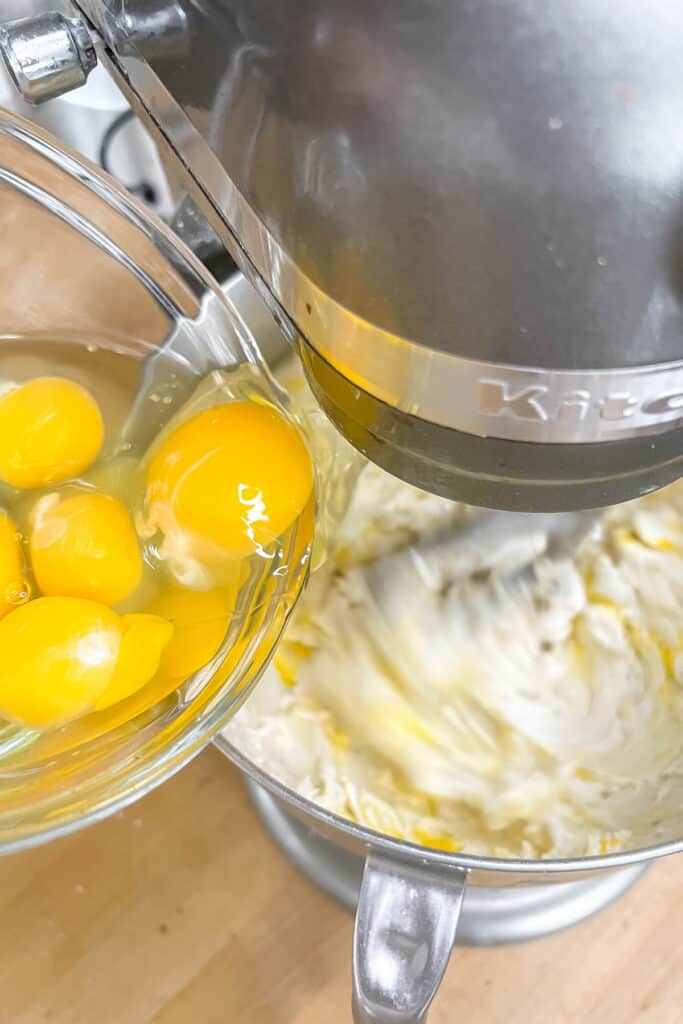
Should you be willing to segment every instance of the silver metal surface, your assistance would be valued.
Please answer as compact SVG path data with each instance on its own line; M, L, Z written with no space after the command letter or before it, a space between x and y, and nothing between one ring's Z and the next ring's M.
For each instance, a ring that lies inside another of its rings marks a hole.
M442 494L487 505L542 511L600 505L641 494L678 476L683 468L683 324L678 227L679 195L683 178L682 70L678 57L683 11L673 0L615 10L589 0L570 10L559 0L489 0L479 5L441 0L416 14L410 0L390 5L318 0L306 5L246 0L228 6L217 0L79 0L105 39L104 57L113 63L161 139L171 144L192 195L247 274L263 282L263 293L291 332L298 329L314 356L304 362L325 408L353 444L394 473ZM584 475L580 449L608 445L603 455L590 450ZM537 478L531 443L538 445L543 469Z
M371 852L365 862L355 918L353 956L353 1014L355 1024L422 1024L446 969L453 946L466 883L466 872L459 868L444 868L438 874L416 860L402 861Z
M8 23L0 31L0 53L15 84L24 100L32 104L39 104L83 85L96 63L95 49L84 21L79 17L70 18L58 12L50 12Z
M249 259L315 349L368 392L401 409L472 434L517 440L583 443L653 431L680 420L683 338L676 236L683 165L683 73L679 58L683 10L674 0L611 7L589 0L574 6L557 1L489 0L481 5L444 0L416 10L408 0L390 5L317 0L310 4L185 2L191 62L141 62L120 52L127 73L156 121L180 152L202 190L225 219ZM140 5L132 0L81 0L109 38Z
M534 940L575 925L603 909L626 893L648 869L648 863L635 865L560 884L512 884L499 886L467 884L455 939L455 946L491 946ZM277 844L294 864L317 885L352 912L356 912L365 862L363 852L352 852L330 838L323 837L311 823L307 824L289 813L287 806L274 799L265 789L246 776L246 788L264 826Z
M172 0L140 0L134 5L122 5L120 27L121 25L120 45L125 48L127 41L148 59L172 57L178 59L186 55L188 46L187 23L187 15L182 5Z

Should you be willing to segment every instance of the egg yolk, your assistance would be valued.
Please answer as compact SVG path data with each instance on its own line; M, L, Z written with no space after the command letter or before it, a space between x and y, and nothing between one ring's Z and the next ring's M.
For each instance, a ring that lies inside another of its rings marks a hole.
M31 560L36 581L43 594L85 598L111 605L118 603L130 595L140 583L143 565L133 524L127 509L119 499L100 493L84 493L62 499L53 494L45 497L37 505L30 537Z
M151 460L147 472L146 510L149 523L170 538L187 533L210 550L241 558L266 548L290 526L301 512L312 494L313 474L310 456L298 431L270 406L256 402L231 402L202 411L175 429L162 443Z
M173 635L161 654L158 674L161 678L183 682L210 661L217 653L226 635L235 604L236 589L215 589L207 591L191 591L175 585L169 585L160 591L150 608L150 612L172 623L174 628Z
M121 621L122 633L119 657L113 677L105 690L95 704L95 710L102 710L127 698L147 684L157 673L163 651L170 641L174 631L173 625L167 620L155 615L138 613L122 616Z
M20 539L20 535L12 519L4 512L0 511L0 619L17 606L25 602L30 596L30 588L25 575Z
M28 602L0 620L0 716L17 723L36 728L43 728L64 723L81 716L91 708L109 684L115 672L121 643L121 628L118 616L107 607L90 601L68 597L44 597Z
M103 421L97 402L87 390L75 382L56 377L35 378L0 397L0 478L13 487L20 488L42 487L79 475L96 459L102 445L104 433Z

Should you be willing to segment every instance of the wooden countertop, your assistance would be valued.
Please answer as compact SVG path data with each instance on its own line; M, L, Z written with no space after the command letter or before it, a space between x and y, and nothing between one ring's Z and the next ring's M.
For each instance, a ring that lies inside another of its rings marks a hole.
M0 1024L341 1024L349 1019L351 918L292 868L270 842L252 811L235 770L211 748L160 790L104 823L41 848L0 860L0 932L4 940L0 974ZM683 978L679 950L683 942L683 918L679 908L683 881L683 856L660 862L621 902L574 930L532 944L488 950L456 950L429 1024L679 1024L683 1019Z

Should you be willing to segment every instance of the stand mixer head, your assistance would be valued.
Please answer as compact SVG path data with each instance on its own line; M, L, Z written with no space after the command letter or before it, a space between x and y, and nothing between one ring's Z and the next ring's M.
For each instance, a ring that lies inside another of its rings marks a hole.
M3 37L4 57L27 98L54 95L87 74L94 46L183 170L188 191L296 343L317 397L348 439L375 462L424 489L479 505L530 511L561 511L619 502L663 485L683 473L683 337L680 208L683 173L683 66L679 60L683 10L674 0L656 0L656 5L542 2L433 3L309 0L274 5L260 0L80 0L71 21L38 19L9 26Z

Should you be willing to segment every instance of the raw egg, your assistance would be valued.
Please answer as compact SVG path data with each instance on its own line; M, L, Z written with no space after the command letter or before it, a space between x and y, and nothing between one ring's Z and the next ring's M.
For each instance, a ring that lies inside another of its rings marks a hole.
M283 576L301 578L312 530L314 482L310 453L296 428L265 399L225 401L228 394L244 395L244 374L230 392L226 380L206 379L211 392L198 398L162 432L143 462L122 441L114 457L100 458L105 430L98 402L83 385L59 376L39 376L23 384L0 383L0 487L5 484L0 519L0 718L34 729L51 729L94 712L91 721L125 720L182 685L218 654L231 628L238 594L243 594L245 607L230 657L237 660L250 643L277 591L284 603ZM116 419L107 425L111 437L116 433ZM223 404L205 407L218 394Z
M103 604L71 597L44 597L29 602L17 608L0 620L0 715L11 721L39 729L64 723L80 716L92 707L114 677L121 644L120 618Z
M236 401L204 410L179 426L160 444L147 469L146 514L151 527L162 531L171 547L175 536L182 547L188 535L194 540L195 550L240 558L263 551L291 525L304 508L312 493L313 471L309 453L297 430L271 406L257 402Z
M44 595L59 595L85 598L112 605L124 600L136 589L141 580L143 565L134 527L128 509L118 498L90 491L61 499L54 493L40 500L35 510L30 538L31 559L36 582Z
M147 684L157 673L163 651L170 641L175 628L168 620L155 615L140 613L124 615L121 620L122 633L119 657L113 677L105 690L96 703L95 710L104 709L127 698Z
M104 431L102 417L97 403L91 394L78 383L59 377L40 377L16 387L0 398L0 478L13 487L20 488L41 487L79 475L95 460L102 446Z
M193 591L171 584L161 590L149 610L174 625L173 636L163 649L159 667L159 677L180 682L192 675L211 660L217 653L226 635L235 604L236 593L234 589L215 589L207 591Z

